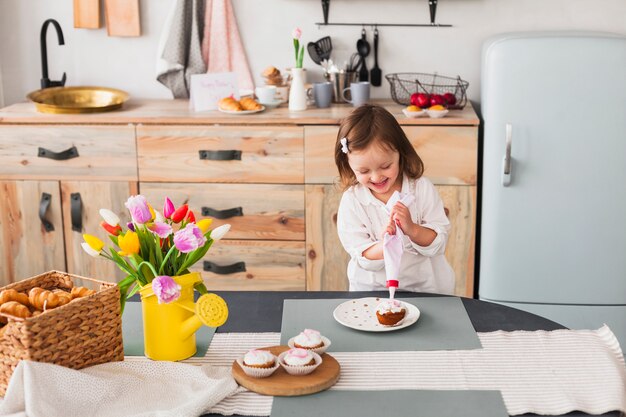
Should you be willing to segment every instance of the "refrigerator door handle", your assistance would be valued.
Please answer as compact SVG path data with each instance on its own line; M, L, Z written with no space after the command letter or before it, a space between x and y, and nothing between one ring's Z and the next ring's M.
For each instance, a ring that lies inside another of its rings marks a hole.
M506 187L510 185L511 179L511 157L512 135L512 126L509 122L506 125L506 131L505 142L506 140L505 149L505 154L503 160L502 185Z

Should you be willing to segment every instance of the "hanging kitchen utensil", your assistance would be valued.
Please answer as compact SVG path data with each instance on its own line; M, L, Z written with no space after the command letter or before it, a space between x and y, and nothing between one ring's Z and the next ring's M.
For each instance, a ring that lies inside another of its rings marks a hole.
M139 0L105 0L105 11L107 30L108 36L140 36L140 25L139 4Z
M315 42L316 48L319 55L322 61L330 59L331 54L332 50L332 42L330 37L328 36L322 38Z
M371 82L372 86L381 86L382 82L382 72L378 65L378 50L379 34L377 28L375 28L374 33L374 58L375 62L373 67L370 73Z
M366 38L366 32L364 27L362 30L361 38L357 42L357 50L361 58L359 66L360 67L359 72L359 81L368 81L369 77L369 71L368 71L365 59L369 55L370 51L370 46Z
M100 28L100 0L73 0L74 22L74 27L78 28L95 29Z
M315 43L310 41L307 45L307 50L312 60L318 65L320 65L322 60L319 54L318 53L318 48L317 48Z

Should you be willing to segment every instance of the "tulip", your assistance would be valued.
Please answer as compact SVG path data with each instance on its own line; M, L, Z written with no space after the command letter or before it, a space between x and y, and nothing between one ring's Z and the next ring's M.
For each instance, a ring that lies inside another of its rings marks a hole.
M223 238L224 235L230 230L231 226L230 224L225 224L223 225L218 227L212 230L210 236L214 241L218 241Z
M127 228L132 231L134 232L135 230L134 224L132 222L128 222L127 224Z
M164 214L165 218L170 219L175 210L175 207L171 200L167 197L166 196L163 211L163 216Z
M178 223L182 221L185 217L187 213L188 209L188 205L184 204L173 212L171 219L174 223Z
M133 221L138 224L143 224L149 222L152 218L152 214L145 198L141 195L129 197L125 205L130 212L132 217Z
M110 224L103 220L100 224L102 228L110 234L114 236L119 236L117 235L121 234L122 230L119 224L115 226L111 226Z
M84 251L89 255L93 257L97 257L100 255L100 251L97 251L92 248L88 243L84 242L82 242L81 245Z
M300 28L295 28L292 32L292 38L300 40L299 39L301 38L302 32Z
M163 239L168 237L172 232L172 228L169 224L155 221L154 223L148 226L148 229L153 233Z
M151 217L150 219L151 221L155 219L156 217L156 215L155 211L152 206L148 203L148 207Z
M189 223L185 228L178 231L174 234L174 244L179 251L183 253L188 253L193 251L197 249L205 244L207 240L200 229L194 223Z
M121 250L119 253L122 256L128 256L134 254L138 254L140 249L139 239L137 233L132 231L128 231L123 235L118 236L118 245Z
M92 235L87 234L83 234L83 237L85 241L89 246L91 248L98 253L101 252L104 246L104 242L98 238Z
M186 222L191 223L195 223L195 216L191 210L189 210L186 217Z
M156 222L164 223L165 221L165 217L159 212L155 210L155 216L156 214L155 221Z
M198 227L203 232L201 233L206 233L209 229L209 228L212 223L212 219L206 218L208 219L203 219L197 222L196 224Z
M119 217L116 214L110 210L106 209L100 209L99 212L101 216L107 224L114 227L119 225L120 221Z
M181 290L181 286L174 281L171 277L167 276L156 276L152 281L152 289L158 300L158 303L168 303L176 301L180 296Z

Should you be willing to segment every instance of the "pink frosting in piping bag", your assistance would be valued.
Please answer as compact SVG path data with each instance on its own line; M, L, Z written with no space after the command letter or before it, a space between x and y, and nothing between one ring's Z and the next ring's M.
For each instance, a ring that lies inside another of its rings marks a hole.
M395 235L385 234L383 240L383 253L387 283L390 295L390 299L394 299L395 291L399 285L400 268L403 251L403 238L404 234L400 227L396 227L396 231ZM408 207L415 200L412 194L402 194L397 191L392 194L392 195L386 204L386 208L389 212L398 201Z

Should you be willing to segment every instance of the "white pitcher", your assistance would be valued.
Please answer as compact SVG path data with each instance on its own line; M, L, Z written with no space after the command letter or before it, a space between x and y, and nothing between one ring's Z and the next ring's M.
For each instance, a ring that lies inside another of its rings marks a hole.
M305 87L304 72L303 68L291 68L291 83L289 95L289 111L302 111L307 109L307 96Z

